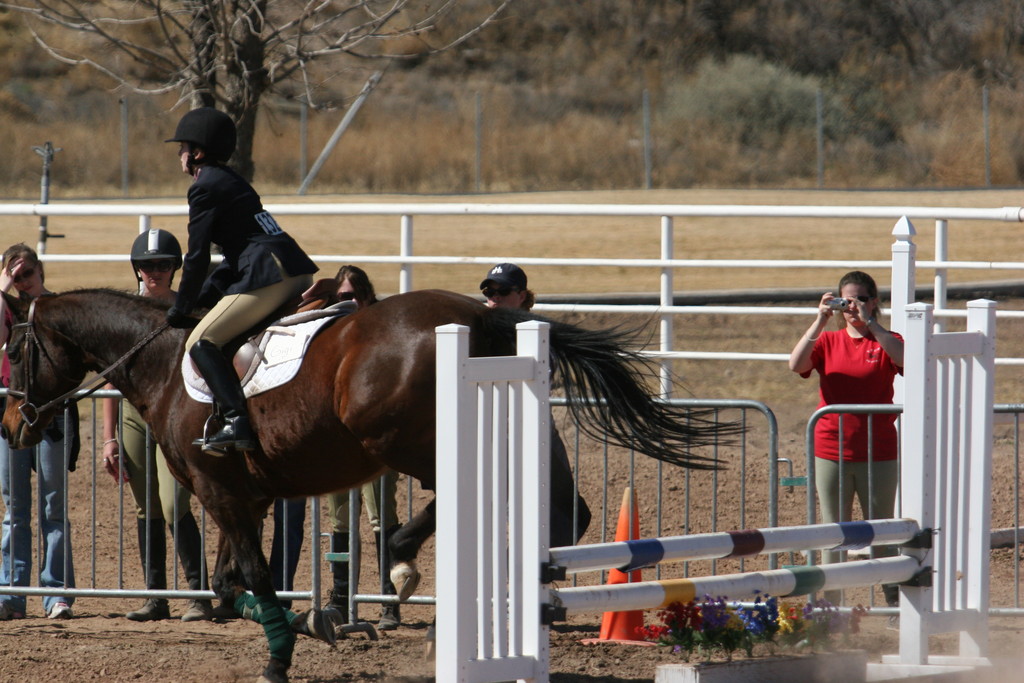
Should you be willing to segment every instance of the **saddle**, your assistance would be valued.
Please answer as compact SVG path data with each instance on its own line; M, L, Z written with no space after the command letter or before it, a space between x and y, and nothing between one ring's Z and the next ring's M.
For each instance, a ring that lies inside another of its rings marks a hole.
M323 327L337 319L355 312L357 306L354 301L339 301L335 295L337 284L333 279L318 280L306 293L298 304L293 303L283 309L297 312L276 319L265 328L248 337L233 355L232 362L247 399L290 381L298 371L309 343ZM187 391L194 400L206 403L213 403L212 394L187 353L183 355L182 372Z

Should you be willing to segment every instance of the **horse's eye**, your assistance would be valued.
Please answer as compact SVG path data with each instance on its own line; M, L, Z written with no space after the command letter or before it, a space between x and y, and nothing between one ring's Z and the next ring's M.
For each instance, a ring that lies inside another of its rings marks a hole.
M10 362L15 364L20 362L21 350L21 344L8 344L7 354Z

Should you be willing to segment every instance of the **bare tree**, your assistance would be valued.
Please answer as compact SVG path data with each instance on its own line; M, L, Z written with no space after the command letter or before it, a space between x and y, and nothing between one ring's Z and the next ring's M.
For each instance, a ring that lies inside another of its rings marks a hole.
M253 177L252 153L256 119L262 96L274 92L301 99L313 107L323 106L328 92L324 84L341 73L346 59L418 59L456 46L486 27L515 0L260 0L112 0L93 3L79 0L24 0L20 2L0 2L0 8L23 14L37 43L59 62L93 68L116 84L144 94L178 93L178 104L216 106L231 115L238 127L238 146L231 164L248 179Z

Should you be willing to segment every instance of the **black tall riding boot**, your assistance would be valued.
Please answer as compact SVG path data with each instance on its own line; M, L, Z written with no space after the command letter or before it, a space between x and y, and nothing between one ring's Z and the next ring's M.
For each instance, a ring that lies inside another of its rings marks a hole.
M329 605L337 608L344 617L344 624L350 620L349 607L349 562L331 562L331 568L333 579L333 586L329 594ZM333 532L331 539L331 552L349 553L349 532Z
M166 538L163 519L138 519L137 525L140 556L147 590L163 590L167 588L166 573ZM140 609L127 613L125 618L135 621L151 621L171 618L167 600L149 598ZM149 551L147 556L147 540Z
M213 395L223 415L223 425L218 432L207 439L198 439L194 444L202 446L203 450L209 454L220 455L230 448L244 451L256 449L257 439L251 425L245 396L230 360L211 342L201 339L193 345L189 352L191 358L194 362Z
M382 553L383 559L382 587L384 595L397 595L397 591L390 577L390 554L388 544L390 537L402 527L399 523L387 528L382 536L380 532L375 533L378 564L380 568ZM401 624L400 607L398 603L382 605L381 616L377 626L378 630L387 631L397 629Z
M172 534L177 530L176 541L176 550L190 590L206 590L209 586L203 564L202 537L196 521L191 512L187 512L175 525L170 526ZM181 620L187 622L213 619L213 608L210 600L206 599L190 600Z

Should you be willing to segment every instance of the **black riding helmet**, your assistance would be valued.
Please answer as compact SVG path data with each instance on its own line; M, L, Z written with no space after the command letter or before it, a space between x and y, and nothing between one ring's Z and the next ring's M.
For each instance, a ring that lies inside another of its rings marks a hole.
M183 261L180 244L174 235L166 230L158 229L150 229L138 235L133 243L130 254L130 259L133 271L137 279L141 282L139 275L139 263L144 261L163 260L171 260L173 264L172 273L181 268Z
M225 164L233 153L236 145L236 126L227 114L212 107L202 107L188 112L179 121L174 136L164 142L187 142L202 148L211 159Z

